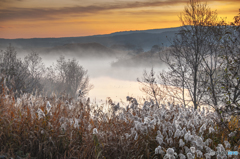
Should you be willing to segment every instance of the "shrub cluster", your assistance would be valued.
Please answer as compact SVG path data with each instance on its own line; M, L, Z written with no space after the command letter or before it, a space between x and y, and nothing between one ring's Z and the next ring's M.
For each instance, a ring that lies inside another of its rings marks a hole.
M104 105L91 104L89 99L80 98L75 100L62 96L58 98L53 94L49 97L44 97L40 95L24 94L20 97L16 99L11 91L5 91L8 89L3 86L3 92L0 97L0 156L7 158L13 157L16 158L170 158L190 159L197 158L237 158L240 156L227 156L226 152L229 150L234 151L239 151L240 127L236 116L231 118L229 124L232 134L227 130L223 129L217 124L219 119L216 113L205 108L201 110L194 110L193 107L185 107L178 105L169 104L160 106L152 101L145 101L144 104L139 104L135 98L127 97L128 105L122 106L115 104L110 100ZM108 111L103 111L105 107L109 107Z

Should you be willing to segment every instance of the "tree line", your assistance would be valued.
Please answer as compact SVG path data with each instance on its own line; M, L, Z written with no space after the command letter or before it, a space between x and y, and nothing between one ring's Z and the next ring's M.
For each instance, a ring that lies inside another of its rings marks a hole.
M31 93L35 94L37 92L43 95L49 96L53 92L61 94L62 93L71 97L75 97L78 90L80 90L80 95L82 96L86 95L93 86L89 82L89 78L87 74L87 70L82 67L76 59L69 59L67 60L64 56L60 56L55 65L54 64L49 67L47 67L43 64L42 59L39 54L33 51L27 55L22 59L17 57L17 52L13 46L10 44L5 50L0 53L0 79L2 84L0 89L0 93L5 89L5 91L13 92L15 95L15 97L19 97L23 93Z

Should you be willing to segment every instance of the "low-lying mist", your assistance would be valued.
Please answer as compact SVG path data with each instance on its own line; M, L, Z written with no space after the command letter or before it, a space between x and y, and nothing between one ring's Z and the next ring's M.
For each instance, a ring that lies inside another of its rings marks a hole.
M17 57L22 59L31 52L36 52L41 57L45 67L49 67L57 64L60 56L64 56L66 60L70 60L75 59L81 67L82 66L86 71L89 77L90 83L94 86L91 90L88 95L91 100L101 101L101 100L105 101L106 98L109 97L116 101L125 101L126 96L141 97L145 96L140 90L141 85L137 82L137 78L141 78L145 69L148 73L153 67L156 73L165 68L165 67L160 61L158 53L149 51L147 52L137 52L139 53L119 49L115 50L109 50L112 52L103 52L109 49L105 48L98 44L92 43L93 44L79 45L76 46L79 47L85 48L80 51L72 46L73 45L65 46L57 47L53 49L46 48L33 50L25 50L18 46L14 46L17 52ZM95 49L97 48L102 48L102 50ZM69 46L72 48L68 49Z
M63 53L58 55L54 54L53 55L49 54L39 54L42 58L45 65L49 66L56 62L60 55L64 55L66 59L70 59L75 58L84 69L88 71L90 82L94 87L89 93L90 99L98 101L105 101L107 97L111 98L115 101L121 101L119 100L125 101L127 95L128 96L141 97L145 95L139 90L140 86L138 82L137 83L137 78L142 77L143 71L145 70L149 71L152 67L143 63L140 65L135 65L127 66L122 65L118 66L113 66L113 63L119 62L119 58L115 57L107 58L108 57L102 58L91 57L85 58L81 58L74 54L65 55ZM160 67L155 68L152 64L156 72L164 68ZM160 64L160 59L159 62Z

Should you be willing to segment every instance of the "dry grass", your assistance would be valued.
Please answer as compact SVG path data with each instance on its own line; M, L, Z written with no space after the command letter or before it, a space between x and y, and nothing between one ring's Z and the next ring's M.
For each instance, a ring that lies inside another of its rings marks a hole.
M211 139L211 143L204 143L204 145L216 151L219 143L224 145L224 141L228 140L231 146L224 150L235 150L239 144L234 142L240 140L240 129L238 123L238 118L233 117L229 123L229 128L233 131L237 130L237 133L232 137L228 136L229 132L219 127L214 121L216 117L213 112L195 112L190 108L183 108L179 106L170 105L157 107L155 103L145 103L143 107L138 105L132 100L129 105L129 109L119 108L109 100L108 105L112 108L107 112L103 112L103 106L92 105L89 101L84 99L72 100L65 97L58 98L53 94L50 99L40 96L34 96L30 94L24 94L19 98L15 99L13 93L3 86L2 93L0 97L0 154L7 157L36 158L42 159L45 158L126 158L163 158L166 153L168 148L173 148L177 154L183 153L186 157L188 152L187 147L189 148L194 146L204 154L207 154L207 149L196 146L192 141L188 141L185 137L186 132L191 132L193 141L195 137L201 137L204 141ZM187 131L183 134L178 137L175 136L177 128L184 132L183 127ZM161 144L163 154L155 153L155 149ZM156 138L162 135L164 143L160 143ZM179 145L180 138L186 143L184 147ZM209 127L214 128L215 132L209 133ZM93 134L93 128L96 128L99 133ZM192 153L197 158L202 158L193 153ZM41 117L40 108L44 115ZM51 108L47 106L49 101ZM179 122L178 127L175 122ZM206 128L204 128L203 124L206 124Z

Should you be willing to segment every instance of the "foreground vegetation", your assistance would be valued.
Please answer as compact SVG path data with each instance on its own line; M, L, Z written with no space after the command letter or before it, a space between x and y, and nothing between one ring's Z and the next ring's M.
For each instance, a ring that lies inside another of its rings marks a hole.
M106 112L103 111L103 105L99 106L91 103L83 98L72 100L63 96L58 98L53 94L50 98L29 94L24 94L19 98L15 99L13 93L2 84L3 88L3 92L0 97L0 154L5 157L24 158L182 158L209 158L213 157L222 158L227 158L225 151L239 151L240 131L239 122L237 116L229 118L228 128L231 130L231 134L227 129L223 129L218 123L218 114L207 109L195 110L191 107L169 104L160 106L152 101L146 101L141 106L135 98L127 97L129 104L121 107L117 104L112 103L110 99L107 104L111 108Z

